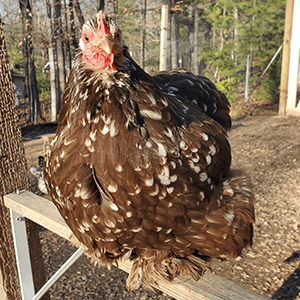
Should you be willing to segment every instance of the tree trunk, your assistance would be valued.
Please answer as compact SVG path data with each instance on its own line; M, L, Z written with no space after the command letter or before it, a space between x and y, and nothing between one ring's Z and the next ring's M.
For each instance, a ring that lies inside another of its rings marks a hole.
M198 27L199 11L197 7L195 7L194 12L194 40L193 53L193 57L192 70L194 74L198 75L199 71L198 70Z
M223 27L224 21L226 14L226 7L224 7L223 12L223 19L222 24L220 30L220 44L219 51L222 52L223 50L224 44ZM220 80L220 75L218 71L219 69L218 65L214 74L214 82L219 82Z
M31 121L33 117L33 112L32 93L30 87L29 76L26 75L29 75L29 62L28 49L27 45L26 36L24 32L25 31L25 27L24 23L26 23L27 22L23 20L23 33L22 50L23 61L24 65L25 79L25 90L27 95L28 101L28 112L29 116L28 117L27 122L31 123ZM24 18L22 13L22 19L25 19L25 16Z
M0 161L0 237L1 241L0 254L0 267L2 272L3 282L3 286L7 300L17 300L21 299L20 287L17 279L18 275L11 228L10 215L9 211L4 205L3 196L14 191L24 189L29 189L29 184L24 148L22 142L21 132L15 107L15 95L12 84L12 79L9 70L8 60L4 38L2 21L0 16L0 113L0 130L1 134L0 145L0 153L4 153ZM38 228L36 224L27 220L29 235L28 233L31 261L35 290L37 291L46 282L46 277L38 232ZM41 299L46 300L50 299L48 293Z
M118 3L118 1L116 0L109 0L105 1L105 7L104 5L105 11L106 13L113 16L113 15L117 15Z
M118 13L118 0L114 0L114 14L117 15Z
M171 0L169 0L168 3L168 10L167 27L167 65L166 69L169 70L171 70L172 66L171 57L172 50L171 45Z
M145 66L145 46L146 28L146 22L147 4L147 0L143 0L143 4L141 12L142 20L142 24L141 39L142 43L141 44L141 61L142 67L144 70Z
M238 34L238 10L236 6L234 8L235 29L234 30L234 42L235 46L233 55L235 63L235 68L237 65L237 50Z
M62 15L62 22L64 34L62 36L64 40L64 46L66 62L65 67L66 65L66 74L65 81L67 81L67 79L70 73L71 69L71 64L72 58L71 60L70 42L70 37L68 21L66 4L66 0L62 0L62 6L63 10Z
M80 7L79 2L78 0L75 0L74 6L77 17L80 24L80 27L82 27L84 23L84 19L83 14Z
M99 3L98 11L102 10L103 11L105 7L105 1L104 0L100 0Z
M58 111L57 110L58 96L58 92L56 79L55 54L54 41L52 29L52 12L51 5L48 0L46 0L46 12L47 16L46 20L47 24L47 30L49 39L48 46L48 50L49 66L50 74L51 96L51 103L50 118L51 122L53 122L57 121L57 115Z
M189 46L189 64L188 69L191 70L192 70L192 66L194 49L194 9L193 5L189 5L191 6L188 6L188 28Z
M168 23L169 5L165 3L167 3L167 1L163 1L163 3L161 13L161 26L160 45L160 65L159 69L160 71L167 70L167 37Z
M59 97L58 98L59 100L57 104L57 110L59 113L60 109L61 101L62 97L65 87L66 80L65 65L64 46L63 35L61 17L61 1L59 0L53 0L54 10L54 35L56 51L56 63L57 61L56 70L56 76L58 80L58 93Z
M77 47L78 49L78 43L76 37L75 25L74 10L74 5L73 0L69 0L69 6L70 24L70 37L72 45L76 51Z
M19 0L20 7L22 15L23 29L23 52L25 75L25 81L29 103L29 114L28 123L37 123L38 118L42 119L40 107L39 97L37 85L35 69L33 51L33 32L32 13L30 4L29 0Z
M178 16L177 12L173 12L171 9L171 66L172 64L171 69L174 69L179 67L179 50L178 43L179 31Z
M110 15L114 13L114 0L106 0L105 3L105 12Z

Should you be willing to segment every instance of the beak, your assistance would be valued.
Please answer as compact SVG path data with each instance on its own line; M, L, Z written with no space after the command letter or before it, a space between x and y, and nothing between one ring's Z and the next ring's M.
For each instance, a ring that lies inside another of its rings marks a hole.
M96 42L95 46L99 48L99 50L101 50L105 51L108 55L112 53L113 45L113 43L106 38L108 37L104 37L104 38L99 40L97 44Z

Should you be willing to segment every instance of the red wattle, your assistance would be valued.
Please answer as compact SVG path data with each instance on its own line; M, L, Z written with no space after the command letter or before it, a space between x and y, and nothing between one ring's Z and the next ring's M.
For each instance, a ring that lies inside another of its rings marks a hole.
M95 68L95 69L100 70L107 68L111 68L112 70L116 70L116 68L114 64L113 65L114 57L114 53L107 54L105 51L101 51L97 52L94 52L89 55L83 54L83 60L88 64Z

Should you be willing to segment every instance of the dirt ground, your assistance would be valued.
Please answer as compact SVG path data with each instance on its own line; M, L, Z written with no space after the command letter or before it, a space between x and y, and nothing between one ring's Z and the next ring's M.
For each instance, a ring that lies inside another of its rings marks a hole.
M254 106L250 104L243 112L242 117L234 121L229 137L232 148L233 160L232 168L243 169L251 176L255 189L256 204L255 205L256 213L255 234L252 248L245 249L240 257L227 262L213 262L213 271L219 275L274 299L300 299L300 237L299 233L300 223L300 117L277 117L278 106L267 102L261 104L249 115ZM87 258L82 257L55 285L51 290L52 299L149 299L173 299L162 293L156 293L146 292L141 289L134 293L126 290L125 285L127 274L115 268L108 270L92 265ZM40 232L48 277L52 275L57 269L75 250L67 241L46 230ZM38 165L38 156L43 154L43 142L39 135L55 132L55 125L41 125L33 127L26 126L22 128L28 168ZM36 179L29 173L32 191L39 194ZM238 108L235 104L233 111Z

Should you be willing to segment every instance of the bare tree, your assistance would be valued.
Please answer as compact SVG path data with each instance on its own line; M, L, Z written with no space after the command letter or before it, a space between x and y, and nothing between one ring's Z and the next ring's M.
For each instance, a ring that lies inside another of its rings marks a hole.
M162 1L161 18L161 25L160 44L160 63L159 70L161 71L166 70L168 69L167 58L168 50L167 52L168 47L167 45L168 39L168 33L169 7L169 2L168 0L164 0Z
M170 0L168 0L164 2L168 4L168 10L167 27L167 68L166 66L167 70L173 69L172 68L172 64L171 59L172 55L171 36L172 29L171 18L171 9L172 1Z
M146 23L147 5L147 0L143 0L143 3L141 11L142 21L141 39L142 43L141 44L141 61L142 67L144 70L145 66L145 48L146 30Z
M75 25L74 10L74 2L73 0L69 0L69 7L70 25L70 37L72 45L76 50L78 46L78 43L76 37Z
M56 76L58 79L58 98L60 101L58 101L57 105L58 105L57 109L59 113L60 107L60 103L64 90L66 81L65 64L64 46L63 31L61 17L61 1L59 0L53 0L54 12L54 28L53 32L54 34L54 39L56 51Z
M116 0L108 0L104 2L106 3L105 4L104 8L106 13L110 15L117 15L118 9L118 1Z
M80 27L82 27L84 23L84 19L82 11L78 0L75 0L74 5L75 10L78 20L80 24Z
M52 7L50 2L49 1L51 0L45 0L46 8L46 12L47 16L46 20L47 24L47 31L49 39L47 48L48 50L49 65L50 75L51 97L51 105L50 118L51 122L55 122L57 119L58 107L57 103L59 102L59 98L56 79L55 55L54 38L52 27Z
M71 60L72 62L70 47L70 40L75 50L78 46L76 36L74 14L75 10L80 24L85 22L83 16L78 0L70 0L68 6L69 10L69 14L67 14L66 0L45 0L47 17L47 27L49 39L48 48L48 52L50 68L51 96L51 121L56 121L60 108L62 96L64 92L66 81L71 69Z
M64 42L65 58L66 64L65 62L66 74L66 79L65 77L66 81L71 71L71 63L72 59L71 58L70 43L70 39L69 24L66 4L66 0L62 0L62 15L61 13L62 18L63 32L64 32L63 36Z
M25 82L29 104L29 117L27 122L32 123L37 123L38 118L42 119L40 107L39 97L37 85L35 69L33 51L33 30L32 15L31 6L29 0L19 0L20 7L22 15L23 31L23 41L22 45L25 74Z
M171 33L171 66L172 64L171 68L174 69L178 67L179 67L179 51L178 42L179 32L178 15L177 11L171 8L171 27L170 25Z
M195 37L194 30L194 7L193 5L189 5L188 8L188 17L187 21L188 29L189 49L188 54L189 52L188 63L188 69L191 70L192 70L192 59L194 51L194 35Z
M105 1L104 0L100 0L99 3L98 12L100 10L104 10L105 6Z
M194 42L193 49L192 62L192 67L191 71L195 73L196 74L198 74L198 25L199 15L199 11L197 7L195 7L194 10Z

